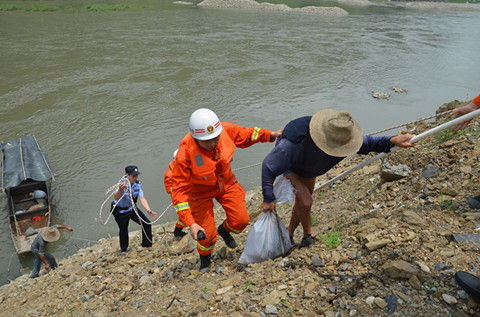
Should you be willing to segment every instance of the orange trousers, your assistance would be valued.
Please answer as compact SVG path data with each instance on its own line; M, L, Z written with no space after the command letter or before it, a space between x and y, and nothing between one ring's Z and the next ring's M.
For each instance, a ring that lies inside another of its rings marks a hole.
M242 186L237 182L221 190L207 191L200 193L192 192L188 202L195 222L205 229L206 239L197 242L197 249L200 255L207 255L212 253L217 239L217 231L215 223L213 207L214 207L213 199L215 198L222 206L226 213L226 219L223 224L225 229L230 232L239 234L249 223L249 216L245 204L245 192Z
M176 224L175 222L175 227L178 228L182 229L184 228L184 224L179 220L181 219L177 219ZM173 202L173 199L172 200Z

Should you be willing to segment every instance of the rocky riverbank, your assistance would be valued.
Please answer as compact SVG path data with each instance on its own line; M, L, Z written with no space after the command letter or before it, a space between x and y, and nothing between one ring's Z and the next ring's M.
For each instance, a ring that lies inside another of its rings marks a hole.
M464 270L480 276L479 244L452 241L452 234L463 233L472 234L480 224L480 213L468 208L464 198L479 193L480 145L478 121L473 121L468 130L456 134L446 131L417 144L415 149L402 150L391 154L385 160L366 167L327 189L314 193L313 219L316 242L311 248L295 250L287 257L249 266L238 271L236 264L241 253L249 230L260 214L261 190L249 192L246 199L251 218L251 225L237 237L240 247L233 251L227 250L221 238L217 244L211 273L201 274L197 271L198 263L195 245L188 236L177 243L171 234L173 223L154 228L155 243L151 249L144 249L139 246L139 232L133 233L131 250L123 256L118 252L118 239L101 239L99 243L61 261L58 269L36 279L30 279L25 275L0 288L0 316L86 315L105 316L156 316L199 315L259 316L272 315L350 316L382 315L405 316L463 316L480 314L480 308L465 292L459 289L453 279L454 271ZM354 157L322 177L320 182L362 161L366 157ZM440 122L430 122L407 127L409 132L419 133ZM289 221L290 207L283 204L278 211L285 224ZM439 112L462 104L456 101L442 106ZM217 207L217 222L224 220L224 213ZM302 234L298 231L294 240L299 242Z

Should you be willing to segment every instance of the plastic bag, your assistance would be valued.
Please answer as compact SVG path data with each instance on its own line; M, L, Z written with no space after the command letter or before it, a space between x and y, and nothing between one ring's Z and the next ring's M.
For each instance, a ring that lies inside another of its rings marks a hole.
M276 203L279 204L287 202L294 203L296 194L296 191L289 180L282 175L281 175L276 178L276 179L273 186L273 191L276 199Z
M292 249L293 245L290 240L288 231L275 212L264 212L255 223L248 235L244 250L239 260L239 264L259 263L271 259L286 255Z

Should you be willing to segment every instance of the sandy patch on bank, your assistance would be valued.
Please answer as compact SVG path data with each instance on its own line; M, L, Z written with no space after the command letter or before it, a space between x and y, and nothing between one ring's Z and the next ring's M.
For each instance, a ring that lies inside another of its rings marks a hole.
M368 0L338 0L338 3L343 5L354 6L366 6L373 5L373 3Z
M180 1L174 1L173 4L182 5L190 5L190 6L194 4L192 2Z
M290 12L298 12L305 13L316 14L324 16L344 16L348 15L348 12L341 8L337 7L317 7L311 6L300 8L291 8L284 4L259 3L252 0L205 0L198 4L198 6L203 7L210 8L233 9L245 9L267 11Z
M457 11L480 11L480 5L472 4L464 3L466 4L452 3L427 2L409 2L405 4L406 9L407 8L416 9L437 9Z

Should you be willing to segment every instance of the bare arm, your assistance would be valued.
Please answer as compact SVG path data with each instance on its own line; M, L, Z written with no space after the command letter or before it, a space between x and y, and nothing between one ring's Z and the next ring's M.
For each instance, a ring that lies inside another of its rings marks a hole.
M73 231L73 228L71 227L66 226L62 225L57 225L58 229L65 229L69 231Z
M140 202L142 205L146 210L152 217L157 218L158 214L151 210L149 206L148 202L144 196L140 197L139 198Z
M116 200L120 199L125 188L126 187L125 182L122 182L119 186L118 190L114 194L114 199Z
M50 266L46 260L46 259L43 253L39 253L39 256L42 261L43 262L45 266L45 270L47 270L47 272L50 268Z
M451 115L454 115L455 117L459 117L476 110L480 108L476 104L472 102L471 102L470 103L462 107L460 107L452 111ZM465 129L467 127L471 120L467 120L455 126L452 130L455 132Z

